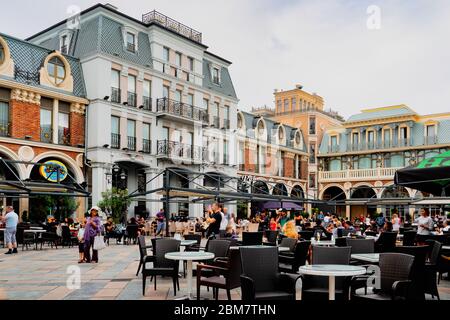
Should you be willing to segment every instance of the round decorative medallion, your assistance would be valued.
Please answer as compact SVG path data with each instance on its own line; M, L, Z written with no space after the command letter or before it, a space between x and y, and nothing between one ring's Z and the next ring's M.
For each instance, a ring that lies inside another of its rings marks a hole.
M375 187L379 187L383 186L383 183L380 181L376 181L374 185Z
M27 146L23 146L19 148L18 153L19 156L21 160L26 161L31 161L35 156L34 150L31 147Z

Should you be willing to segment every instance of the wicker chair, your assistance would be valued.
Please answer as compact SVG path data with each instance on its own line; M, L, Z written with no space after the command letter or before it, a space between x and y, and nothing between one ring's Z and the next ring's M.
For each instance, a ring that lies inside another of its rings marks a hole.
M291 274L281 273L278 270L278 248L271 246L265 246L263 247L241 247L240 249L242 268L242 275L240 276L241 284L242 300L248 301L259 300L296 300L296 282L300 276Z
M150 262L153 261L154 257L155 256L152 256L148 255L147 250L148 248L152 248L152 246L150 245L146 245L145 236L139 236L138 239L139 250L140 256L140 261L136 275L137 277L141 268L146 262Z
M267 239L266 245L277 245L277 242L279 231L266 230L265 233L265 235Z
M311 241L299 241L296 245L294 252L294 256L286 256L279 253L279 271L281 272L294 273L298 273L299 267L305 265L308 255L310 247Z
M377 241L375 243L375 251L379 253L384 252L395 252L397 235L397 232L382 232L379 237Z
M429 250L429 246L397 246L397 252L414 256L414 260L411 271L411 279L412 281L409 289L410 293L411 299L418 300L425 300L425 286L426 282L425 271L425 264L426 260Z
M356 239L348 238L346 242L348 247L349 245L351 248L351 254L370 253L374 253L375 249L375 240L373 239Z
M246 246L255 245L262 245L263 239L263 232L243 232L242 237L242 245Z
M416 243L416 238L417 232L414 230L405 230L403 234L403 245L406 246L414 246Z
M411 272L414 260L414 256L400 253L381 253L379 262L380 272L380 288L368 291L367 285L372 275L368 275L353 277L351 283L351 300L390 300L409 299L410 294L411 276ZM361 288L365 288L365 294L358 294L356 291Z
M437 278L439 258L440 258L441 254L442 243L438 241L429 240L425 243L427 243L431 249L428 261L425 264L425 293L430 295L434 298L435 295L439 301L440 299L437 284Z

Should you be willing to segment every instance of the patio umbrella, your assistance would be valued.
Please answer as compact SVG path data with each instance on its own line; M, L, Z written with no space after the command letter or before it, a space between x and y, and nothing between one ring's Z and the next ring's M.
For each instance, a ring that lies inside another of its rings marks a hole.
M450 150L439 155L421 161L418 165L405 168L396 171L394 180L395 184L415 189L424 192L430 193L436 196L446 196L450 195Z

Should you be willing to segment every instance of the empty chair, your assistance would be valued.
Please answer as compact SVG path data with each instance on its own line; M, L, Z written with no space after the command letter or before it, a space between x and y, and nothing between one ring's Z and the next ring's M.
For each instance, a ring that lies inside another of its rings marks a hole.
M298 240L291 238L283 237L281 240L279 247L285 247L289 248L289 251L284 251L280 252L280 255L285 256L293 257L294 255L294 251L297 244Z
M277 245L277 242L279 231L267 230L265 232L266 239L267 237L267 242L264 244L273 245Z
M166 253L175 252L179 251L180 247L180 241L172 239L159 239L157 242L156 253L155 258L149 263L153 263L153 268L148 268L146 263L143 264L142 272L143 290L143 295L145 295L146 278L150 276L154 278L154 291L157 287L157 281L156 276L165 276L172 277L173 283L174 295L176 295L176 290L177 286L179 287L178 279L179 261L166 259L165 256Z
M382 232L379 237L377 241L375 243L375 252L379 253L384 252L395 252L396 245L397 233L395 232Z
M414 246L416 242L416 238L417 232L413 230L405 230L403 234L403 245L406 246Z
M347 245L347 237L338 237L336 238L335 239L335 245L338 247L346 247Z
M231 300L231 290L240 287L241 263L240 254L239 250L230 250L229 257L226 261L216 260L216 265L200 264L197 265L197 300L200 300L200 287L203 286L212 287L214 297L218 300L218 289L226 289L228 300ZM202 269L212 270L215 273L209 277L202 276Z
M374 253L375 247L375 240L373 239L356 239L348 238L346 242L349 247L350 245L351 249L351 254L370 253Z
M414 260L414 256L400 253L381 253L379 261L380 275L380 288L369 291L367 286L370 275L358 276L352 278L351 287L351 300L388 300L409 299L410 294L411 276L411 271ZM360 288L365 288L365 294L360 294L355 291Z
M442 243L432 240L428 240L427 243L431 249L428 260L425 265L425 294L431 294L432 297L436 296L440 301L440 298L437 286L437 279L438 267L437 267L441 253Z
M313 231L307 230L303 230L299 232L300 238L306 240L311 240L312 236L313 238L314 233Z
M263 237L263 232L243 232L242 237L242 245L246 246L255 245L262 245Z
M22 247L22 251L23 251L25 247L28 251L28 247L29 245L34 246L36 243L36 239L35 234L31 233L24 233L23 236ZM3 237L3 234L2 235ZM3 242L3 239L2 240Z
M231 242L227 240L217 239L213 240L208 240L205 250L207 252L213 253L215 258L214 259L202 261L204 264L211 265L216 265L216 260L227 261L228 259L228 253ZM213 270L205 268L201 269L202 277L209 277L214 275ZM196 275L196 269L193 270L194 275Z
M424 275L425 271L425 264L427 255L429 250L429 246L400 246L396 248L397 252L407 254L414 256L414 260L413 265L411 271L411 278L410 293L412 299L425 300L425 279Z
M147 246L146 244L145 237L143 236L139 236L138 239L139 250L140 256L140 260L136 275L137 277L138 275L140 270L143 265L147 262L153 261L151 260L154 259L154 256L149 256L147 252L148 247L149 248L152 248L152 246Z
M278 257L278 248L271 246L265 246L263 247L241 247L239 251L241 255L242 275L240 276L241 284L242 300L296 300L296 282L299 276L285 273L280 273L278 269L279 268Z
M335 247L313 246L312 249L312 265L319 264L349 265L351 253L351 247ZM328 300L329 294L328 296L329 289L328 287L329 281L328 277L322 276L318 276L302 275L302 300ZM336 277L336 300L348 300L349 294L351 277Z
M297 243L293 256L287 256L279 254L279 271L283 272L292 273L298 273L299 267L305 265L307 260L308 255L311 241L301 241Z
M186 240L195 240L196 242L195 244L188 246L185 249L185 251L199 251L201 243L201 240L202 238L200 234L188 234L184 236L185 241Z

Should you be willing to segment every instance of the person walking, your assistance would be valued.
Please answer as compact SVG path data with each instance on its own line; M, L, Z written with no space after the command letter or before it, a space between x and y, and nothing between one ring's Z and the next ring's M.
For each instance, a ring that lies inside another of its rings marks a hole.
M16 234L18 222L18 216L14 211L13 207L11 206L7 206L5 212L6 210L6 214L2 219L5 224L5 232L4 230L5 238L5 244L7 245L8 249L8 251L4 254L13 254L18 253L17 249L17 245Z
M95 206L90 209L90 217L87 218L85 227L84 236L84 243L85 241L84 250L84 258L87 263L93 262L98 263L98 250L93 250L94 241L95 237L101 233L102 229L102 223L100 217L99 219L99 215L100 207ZM92 259L90 252L92 246Z
M157 228L155 237L159 235L160 233L165 231L166 227L165 219L166 221L164 209L160 209L160 210L156 215L157 224Z

